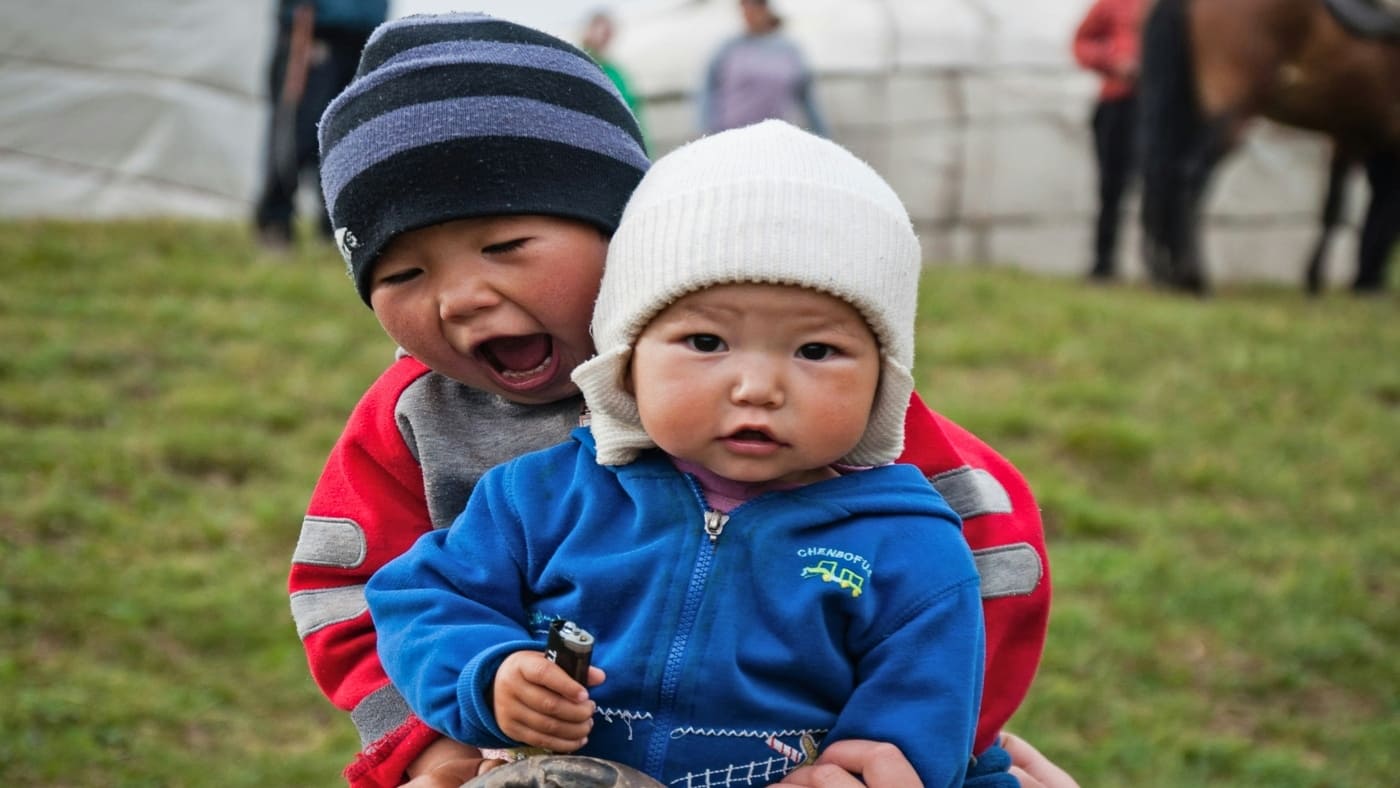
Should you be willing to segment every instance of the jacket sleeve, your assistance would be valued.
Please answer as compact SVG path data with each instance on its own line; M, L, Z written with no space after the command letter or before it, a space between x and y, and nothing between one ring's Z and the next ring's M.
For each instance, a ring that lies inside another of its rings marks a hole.
M333 704L349 713L365 747L344 773L352 786L397 786L403 782L406 768L438 735L410 714L401 696L390 686L376 653L376 635L365 601L365 583L380 566L409 548L419 535L431 529L420 467L399 431L394 410L404 389L428 370L413 358L402 358L389 368L361 399L335 445L311 497L293 557L288 582L292 614L315 682Z
M1072 51L1076 61L1084 68L1106 75L1111 75L1117 55L1113 49L1113 18L1103 2L1096 2L1090 9L1075 31L1072 44Z
M1025 696L1037 671L1043 648L1051 600L1050 575L1040 511L1026 481L1010 462L963 428L929 409L915 393L906 415L905 450L899 461L917 466L963 520L963 535L973 553L980 577L985 635L986 666L975 748L979 754L992 745Z
M906 604L897 628L860 655L857 674L861 677L825 741L856 738L895 743L910 761L925 787L963 786L973 748L982 677L983 649L981 614L976 580L968 567L962 581ZM907 588L908 575L901 572Z
M379 652L386 671L414 711L434 728L456 740L486 747L516 746L498 727L489 698L495 674L506 655L519 650L539 650L541 646L526 629L526 587L522 568L526 550L520 531L504 485L513 463L490 470L477 485L464 512L450 528L431 532L373 576L367 588L367 598L379 635Z

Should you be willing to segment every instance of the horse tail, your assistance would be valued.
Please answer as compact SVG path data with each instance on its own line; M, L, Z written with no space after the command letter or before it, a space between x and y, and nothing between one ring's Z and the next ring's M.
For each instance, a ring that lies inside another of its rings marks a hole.
M1156 0L1144 23L1138 103L1139 115L1137 149L1143 183L1141 208L1146 260L1149 271L1159 282L1172 279L1172 254L1184 217L1178 215L1180 206L1175 197L1183 187L1183 167L1189 158L1203 122L1197 98L1195 73L1187 12L1187 0Z

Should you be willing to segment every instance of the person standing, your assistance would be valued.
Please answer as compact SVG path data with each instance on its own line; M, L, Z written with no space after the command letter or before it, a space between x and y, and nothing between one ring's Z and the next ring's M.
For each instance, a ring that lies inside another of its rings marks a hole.
M768 119L778 119L805 126L809 131L824 137L829 136L825 121L814 100L812 90L812 74L799 47L781 31L783 20L771 8L768 0L739 0L746 31L723 43L709 62L700 94L700 122L702 132L707 134L748 125Z
M372 31L388 17L388 0L278 0L277 37L268 72L269 82L270 118L265 141L265 163L254 218L259 243L270 250L288 249L294 239L295 200L302 173L313 166L320 170L316 125L328 104L353 79L360 54ZM318 224L324 237L330 238L329 218L323 211Z
M582 49L595 61L617 88L623 100L632 112L643 132L644 138L646 132L642 114L642 102L632 88L626 73L608 54L608 48L615 34L616 26L611 13L605 9L599 9L591 14L585 27L580 44Z
M1093 262L1088 274L1091 280L1109 281L1116 275L1117 247L1121 202L1136 169L1135 154L1137 90L1141 45L1140 30L1147 0L1095 0L1075 32L1072 49L1078 65L1101 75L1101 89L1091 118L1098 172L1099 205L1095 231Z

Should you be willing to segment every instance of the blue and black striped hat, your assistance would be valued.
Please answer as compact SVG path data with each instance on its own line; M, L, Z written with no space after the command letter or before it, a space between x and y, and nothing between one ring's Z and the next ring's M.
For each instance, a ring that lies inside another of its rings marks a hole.
M478 13L410 16L382 24L366 43L354 81L327 107L319 127L322 190L340 249L360 296L368 305L371 266L386 244L403 232L455 219L504 214L540 214L579 219L610 234L616 227L627 199L649 165L637 122L613 84L587 54L552 35Z

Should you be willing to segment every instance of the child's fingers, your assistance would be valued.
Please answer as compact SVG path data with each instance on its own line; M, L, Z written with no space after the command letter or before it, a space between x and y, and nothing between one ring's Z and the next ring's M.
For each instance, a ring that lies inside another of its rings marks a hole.
M522 706L512 716L518 724L544 735L569 740L580 740L587 737L593 725L591 716L580 719L565 719L556 715L541 712L535 709Z
M561 669L538 652L521 651L509 655L498 670L494 681L493 706L498 725L507 736L526 745L545 748L557 752L572 752L583 746L591 729L595 704L588 699L587 692ZM590 680L603 678L599 675L590 674Z
M584 723L591 720L595 705L587 696L586 691L569 677L557 666L536 652L517 652L507 657L498 671L494 681L494 708L499 718L525 719L522 712L526 710L540 717L554 719L564 723ZM524 724L539 727L537 722L526 720Z
M513 684L528 684L542 687L571 701L582 702L587 700L587 691L557 665L547 659L543 653L535 651L520 651L509 654L498 670L495 680L498 684L504 680Z
M518 704L509 714L498 721L503 732L513 739L529 746L541 747L557 752L573 752L584 745L592 726L591 719L581 722L566 722Z
M559 666L547 659L541 652L517 652L507 659L512 660L519 656L523 657L516 662L515 667L520 670L524 678L529 682L549 690L564 698L578 702L585 702L588 696L586 689L576 682Z
M563 723L583 723L591 720L596 705L590 700L577 701L571 698L562 696L545 687L531 684L525 684L518 687L514 699L516 705L539 715L557 720Z
M606 673L601 669L595 666L590 666L587 678L587 687L593 687L602 684L606 679Z
M827 746L815 763L819 765L828 764L836 766L853 775L860 775L864 784L873 788L917 786L923 786L913 767L899 749L894 744L862 740L842 740Z

